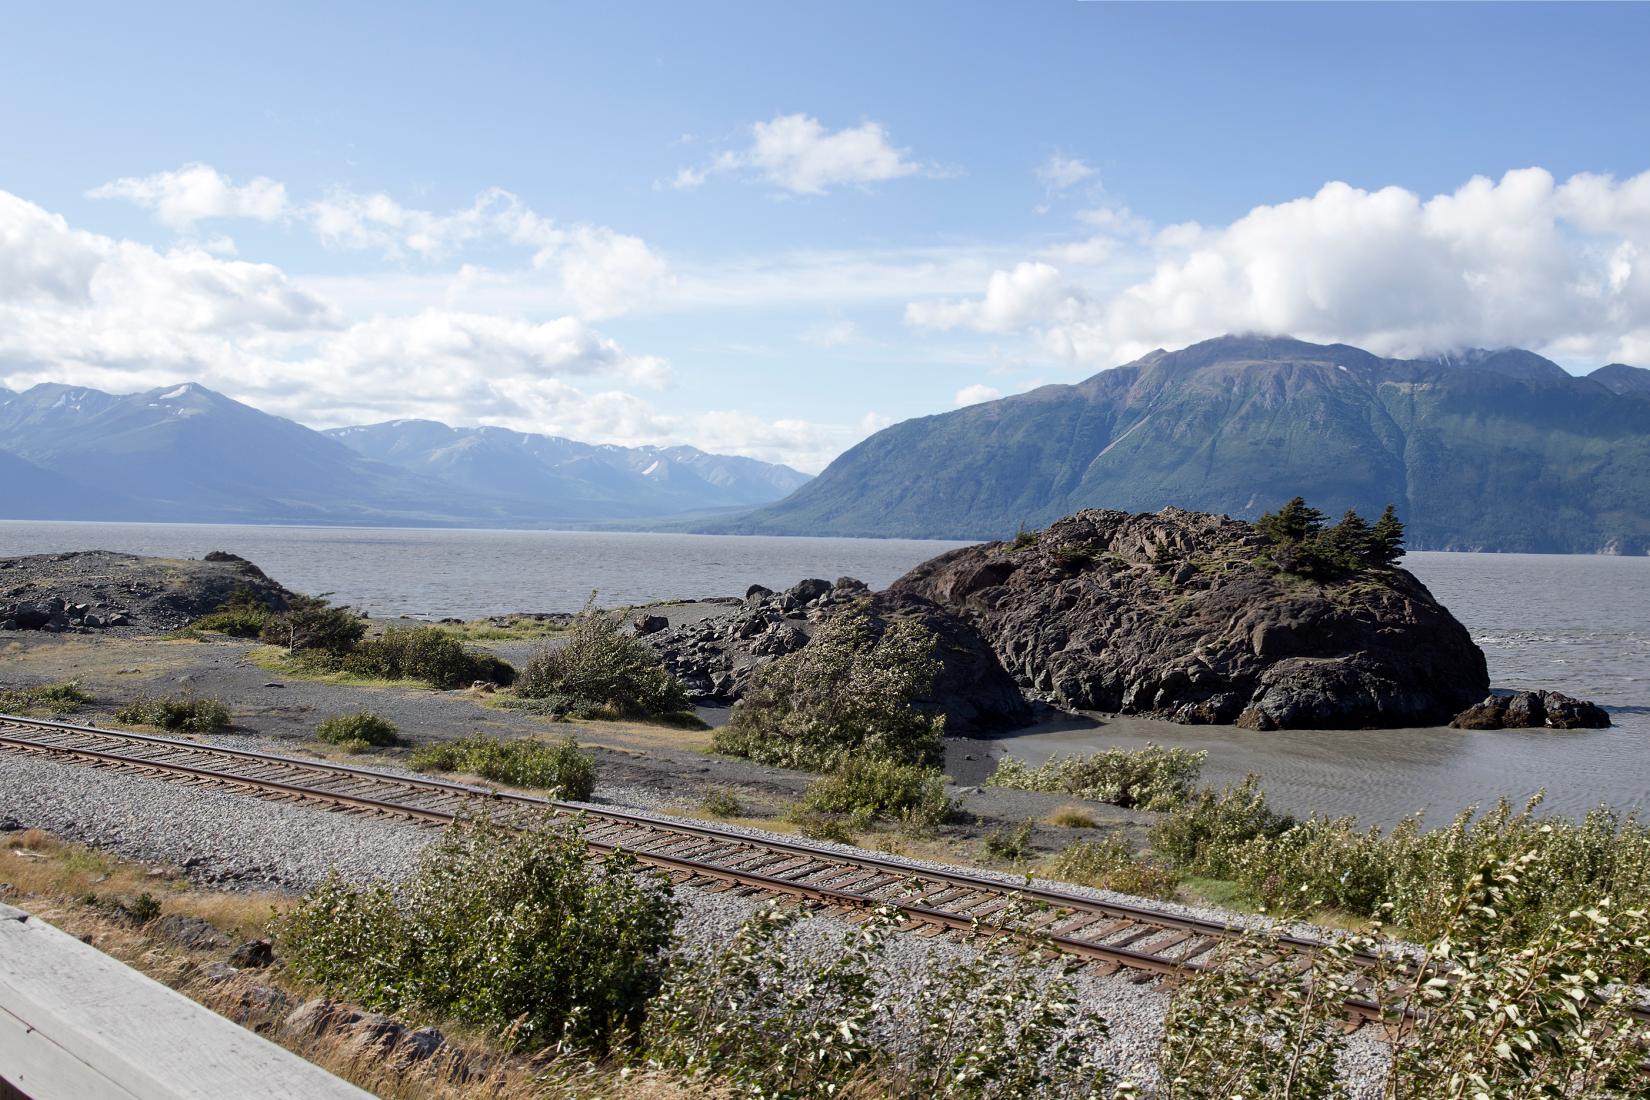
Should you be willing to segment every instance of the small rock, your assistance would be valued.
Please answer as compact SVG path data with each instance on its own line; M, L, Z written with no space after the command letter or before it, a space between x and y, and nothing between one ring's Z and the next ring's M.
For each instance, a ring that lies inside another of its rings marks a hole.
M260 939L248 941L236 948L229 958L230 964L243 969L256 969L268 967L274 962L274 954L272 944L269 940Z
M753 584L747 590L745 597L746 602L766 600L774 595L773 590L759 584Z
M653 634L668 628L670 623L665 616L653 614L643 614L635 619L633 624L635 632L638 636Z
M224 946L223 938L211 923L199 917L177 914L163 916L156 924L155 929L163 937L180 946L197 950L210 950Z
M439 1029L431 1027L410 1032L404 1036L396 1049L397 1060L406 1063L424 1061L436 1055L446 1044L445 1037Z
M362 1019L362 1014L350 1006L324 999L316 998L305 1002L289 1014L282 1023L279 1029L280 1034L293 1037L318 1037L353 1025Z

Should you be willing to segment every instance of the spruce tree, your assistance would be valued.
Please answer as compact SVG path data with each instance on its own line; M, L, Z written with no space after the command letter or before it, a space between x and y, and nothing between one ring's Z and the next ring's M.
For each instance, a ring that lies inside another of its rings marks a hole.
M1356 570L1373 563L1377 546L1372 528L1354 509L1348 509L1339 523L1324 533L1321 539L1325 553L1335 565L1351 570Z
M1256 523L1257 530L1271 541L1283 545L1302 543L1322 530L1325 518L1324 513L1308 505L1303 497L1297 496L1291 500L1276 513L1265 513Z
M1404 553L1404 525L1397 517L1394 506L1389 503L1371 530L1371 545L1369 559L1371 565L1384 568L1391 568Z

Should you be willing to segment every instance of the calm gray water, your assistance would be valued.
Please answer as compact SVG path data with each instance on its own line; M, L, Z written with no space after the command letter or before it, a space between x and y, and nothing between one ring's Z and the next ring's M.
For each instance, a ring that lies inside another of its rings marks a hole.
M613 606L661 600L741 595L755 582L780 590L804 578L853 576L878 589L926 559L963 544L934 541L691 535L620 532L392 529L162 524L64 523L0 521L0 557L80 549L107 549L147 555L197 558L217 548L242 555L289 588L308 593L332 592L335 601L365 608L376 616L469 617L519 611L577 611L594 589L602 605Z
M1253 731L1119 719L1027 732L1003 743L1026 758L1152 741L1209 750L1205 778L1218 782L1259 771L1275 800L1300 813L1318 810L1386 822L1418 809L1444 820L1464 803L1523 798L1544 786L1549 808L1574 813L1603 800L1624 808L1650 805L1650 558L1416 553L1404 561L1467 626L1486 653L1495 686L1555 688L1607 705L1617 725L1604 731ZM614 533L290 528L242 526L0 522L0 556L93 548L192 558L218 548L245 555L295 590L323 592L381 615L472 616L520 610L574 610L596 589L603 604L741 594L751 582L780 588L804 577L851 575L879 588L917 563L958 544L943 542Z

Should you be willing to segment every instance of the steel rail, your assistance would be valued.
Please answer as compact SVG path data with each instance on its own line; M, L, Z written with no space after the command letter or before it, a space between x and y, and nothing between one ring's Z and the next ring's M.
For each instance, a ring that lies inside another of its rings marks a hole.
M962 872L910 865L867 853L849 853L772 837L759 837L681 820L428 778L396 775L361 767L71 723L0 714L0 748L72 758L91 764L183 777L261 794L444 825L464 816L460 810L288 781L304 774L389 788L396 791L495 807L544 810L586 821L584 841L599 853L622 853L693 883L699 880L851 910L891 906L909 921L940 931L967 931L1020 898L1055 914L1040 925L1040 937L1056 949L1111 971L1124 968L1175 979L1206 968L1197 958L1247 933L1244 928L1227 923ZM92 738L173 754L189 754L293 772L285 779L237 773L184 761L27 736L29 730ZM673 836L735 849L739 856L719 862L671 852ZM1320 941L1292 935L1269 935L1266 943L1310 957L1326 946ZM1372 1000L1356 997L1346 1000L1348 1015L1357 1020L1379 1019L1381 1010ZM876 896L901 882L922 884L916 900ZM665 850L650 850L625 833L639 830L648 838L666 838ZM1086 930L1124 937L1114 944L1070 934ZM923 903L945 896L972 904L950 909ZM807 872L791 879L764 872L779 867ZM1136 950L1177 931L1156 950ZM1378 960L1359 953L1352 960L1369 966ZM1640 1020L1650 1020L1650 1006L1634 1010ZM617 828L622 839L604 839L600 834ZM849 885L874 884L870 890L849 889Z

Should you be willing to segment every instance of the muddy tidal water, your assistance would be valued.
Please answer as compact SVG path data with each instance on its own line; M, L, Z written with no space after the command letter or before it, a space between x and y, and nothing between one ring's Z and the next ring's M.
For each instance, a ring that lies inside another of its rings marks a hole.
M1037 762L1051 754L1155 742L1209 751L1204 777L1217 783L1258 771L1272 799L1297 813L1320 811L1387 823L1419 810L1438 823L1467 803L1487 804L1504 795L1518 801L1545 787L1548 809L1576 814L1600 802L1650 809L1650 558L1416 553L1404 561L1467 626L1486 653L1495 687L1559 689L1608 707L1616 725L1603 731L1459 731L1446 729L1252 732L1231 727L1189 727L1133 719L1073 720L1007 737L996 747ZM288 586L365 607L376 615L471 616L525 610L576 610L593 589L605 605L740 594L753 582L779 589L805 577L855 576L879 588L916 564L960 544L918 541L584 532L357 529L190 525L0 522L0 556L96 548L192 558L218 548L245 555Z
M1054 753L1089 752L1106 746L1138 747L1148 742L1208 751L1203 778L1217 784L1259 772L1271 800L1299 814L1322 812L1386 824L1418 810L1432 824L1445 823L1466 804L1489 805L1503 795L1519 803L1543 788L1547 810L1576 815L1603 801L1618 807L1650 809L1650 559L1584 556L1413 553L1403 561L1465 625L1485 652L1494 688L1555 688L1608 707L1615 726L1597 731L1468 731L1443 728L1366 731L1282 731L1263 733L1225 726L1193 727L1129 718L1063 721L1004 739L998 749L1037 763Z

